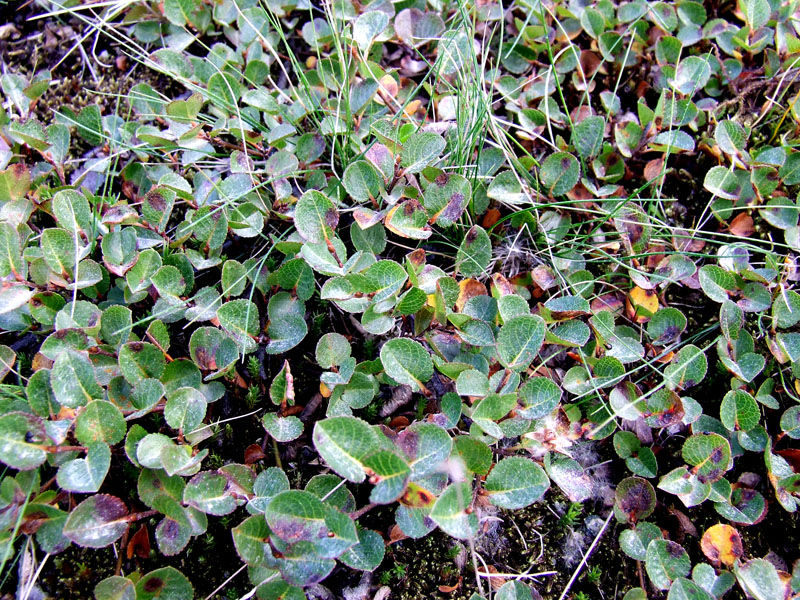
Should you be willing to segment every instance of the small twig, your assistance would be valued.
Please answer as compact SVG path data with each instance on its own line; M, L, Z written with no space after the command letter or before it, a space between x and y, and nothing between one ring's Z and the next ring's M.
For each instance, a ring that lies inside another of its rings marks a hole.
M243 564L240 568L229 577L208 595L204 600L210 600L228 584L232 580L247 567L247 564Z
M343 479L338 483L338 484L324 495L321 499L323 502L326 500L333 494L341 487L345 484L347 480Z
M44 566L51 554L47 553L43 558L38 567L36 571L31 579L29 584L24 587L25 592L21 599L22 600L28 600L32 592Z
M559 571L544 571L542 572L514 574L516 573L489 573L479 572L477 576L485 578L502 578L519 580L520 579L533 579L546 576L558 575Z
M282 462L280 456L279 448L276 439L272 437L273 452L277 468L283 469Z
M610 512L603 525L590 546L587 550L566 586L558 600L564 600L566 597L571 587L577 579L587 561L599 542L608 526L613 515L613 510Z
M129 540L130 526L126 527L126 528L120 543L120 551L118 553L114 576L120 576L122 571L122 567L123 557L125 553Z
M76 451L80 452L84 452L88 450L87 446L39 446L40 449L48 453L56 453Z
M374 503L370 503L361 508L354 512L350 513L350 517L355 520L359 518L369 511L378 505Z

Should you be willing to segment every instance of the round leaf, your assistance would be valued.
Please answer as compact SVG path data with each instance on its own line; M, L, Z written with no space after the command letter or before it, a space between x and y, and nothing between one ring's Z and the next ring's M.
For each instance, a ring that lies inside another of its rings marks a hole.
M549 488L550 482L543 468L530 459L519 457L511 457L502 460L495 465L486 479L485 488L491 503L504 509L516 509L523 508L539 500Z
M420 390L424 390L424 384L433 376L433 365L430 355L419 342L406 338L396 338L388 341L383 345L380 351L381 362L387 375L399 383L408 385Z

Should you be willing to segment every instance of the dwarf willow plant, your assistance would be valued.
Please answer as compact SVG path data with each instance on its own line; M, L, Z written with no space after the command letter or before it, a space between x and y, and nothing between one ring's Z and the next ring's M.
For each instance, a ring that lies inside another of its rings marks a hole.
M85 17L146 67L168 74L189 92L174 100L145 84L135 85L116 114L63 107L46 127L32 113L51 76L5 74L0 80L6 99L0 119L0 327L20 340L1 347L0 460L10 468L0 484L0 550L5 567L23 536L34 536L41 550L54 555L72 545L100 549L119 542L135 521L153 518L158 553L176 556L208 528L208 519L237 513L232 540L259 598L297 598L340 566L373 572L384 560L385 540L358 520L375 505L389 505L401 534L416 539L439 529L456 539L479 537L483 518L498 509L519 510L541 500L554 484L574 503L593 496L591 475L569 452L577 439L609 440L632 474L618 484L613 512L626 527L618 537L622 551L644 564L651 586L673 598L721 598L735 583L758 600L786 599L800 590L800 582L762 558L746 558L737 529L722 523L705 531L701 546L710 562L692 566L688 553L652 522L658 490L692 507L706 502L725 521L743 528L763 520L771 498L792 513L800 500L797 450L800 422L795 383L800 367L800 295L791 288L799 277L793 250L800 250L796 190L800 161L793 132L780 126L798 117L794 98L783 115L770 105L750 124L719 101L756 67L776 82L793 68L799 50L795 3L740 0L736 23L708 16L705 6L693 1L577 4L460 5L448 27L433 5L333 2L320 13L296 1L132 2L114 29ZM303 343L314 350L286 360L270 383L261 423L278 448L308 435L324 469L299 490L282 465L206 467L214 424L208 412L244 371L244 358L285 354ZM169 567L103 580L94 591L98 599L191 598L192 585ZM701 152L716 158L693 193L707 203L692 229L673 225L663 210L677 164ZM361 335L382 340L377 358L364 358L349 336L329 331L309 341L308 306L322 301L351 317ZM407 427L373 418L386 389L404 385L431 406ZM504 226L533 231L531 261L522 273L506 273L496 258ZM298 417L295 380L313 353L326 416L311 423ZM699 289L719 314L718 322L696 332L666 294ZM403 46L426 58L430 76L418 84L380 62L388 47ZM664 473L643 430L683 435L680 466ZM741 241L704 227L710 219L743 238L744 218L763 220L780 242ZM112 459L128 462L137 474L135 498L126 503L111 481ZM652 93L629 105L620 81L635 68L647 67ZM473 89L478 108L459 111L453 81L466 71L490 91ZM766 487L736 469L736 459L750 452L763 455ZM529 587L512 580L494 598L532 598ZM77 168L66 162L77 139L95 149ZM473 23L497 32L476 57ZM302 63L285 37L298 27L309 58ZM690 395L712 374L721 381L707 398ZM230 259L228 252L244 242L253 252ZM785 86L775 85L773 103L785 102ZM578 50L577 36L590 40L591 50ZM625 598L646 598L639 587Z

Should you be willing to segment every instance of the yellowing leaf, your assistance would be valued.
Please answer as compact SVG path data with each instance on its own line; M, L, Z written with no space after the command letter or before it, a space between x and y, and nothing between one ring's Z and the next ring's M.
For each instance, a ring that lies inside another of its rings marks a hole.
M651 316L656 313L659 307L658 297L655 290L646 290L637 286L628 294L627 308L629 316L637 322L642 323L648 321Z
M729 567L733 566L737 559L741 557L743 553L743 549L741 537L736 529L726 524L718 524L709 528L704 534L701 540L701 548L706 557L715 565L724 564Z
M474 296L487 295L486 287L481 283L474 279L464 279L459 282L459 295L456 303L456 307L459 312L462 311L467 301Z

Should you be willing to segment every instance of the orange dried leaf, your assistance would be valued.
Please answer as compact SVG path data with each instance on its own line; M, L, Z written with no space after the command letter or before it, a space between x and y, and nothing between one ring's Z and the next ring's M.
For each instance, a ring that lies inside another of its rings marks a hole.
M43 354L41 352L37 352L34 356L32 362L32 370L37 371L44 368L48 369L52 367L54 363L54 361L48 358Z
M501 217L501 213L498 209L492 208L486 212L482 221L482 225L485 229L489 229L497 223Z
M461 582L460 578L459 581L454 585L448 586L450 585L442 585L438 586L438 590L442 593L451 593L455 591L460 587Z

